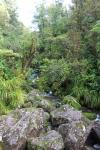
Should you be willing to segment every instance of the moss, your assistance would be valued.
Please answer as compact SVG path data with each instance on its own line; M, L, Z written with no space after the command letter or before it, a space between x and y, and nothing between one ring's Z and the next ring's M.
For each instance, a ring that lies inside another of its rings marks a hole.
M84 112L84 114L83 112L84 116L90 120L94 120L96 117L96 113L88 112Z

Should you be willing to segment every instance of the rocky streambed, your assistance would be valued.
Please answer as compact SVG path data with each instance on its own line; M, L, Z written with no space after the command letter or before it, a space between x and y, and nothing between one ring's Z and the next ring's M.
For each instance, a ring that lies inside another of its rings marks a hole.
M57 108L55 102L50 100L43 99L40 101L35 98L36 93L31 93L29 97L32 100L31 103L28 100L27 105L23 106L24 108L14 110L9 114L6 116L1 116L0 119L0 150L96 150L100 150L100 121L90 121L84 117L81 111L78 111L71 107L67 105L62 105ZM35 104L35 108L33 107Z

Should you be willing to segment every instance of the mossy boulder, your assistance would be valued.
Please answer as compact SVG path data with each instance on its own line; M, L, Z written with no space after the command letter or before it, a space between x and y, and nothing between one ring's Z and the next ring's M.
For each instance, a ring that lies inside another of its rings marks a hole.
M65 146L65 150L81 150L84 146L86 140L88 136L90 130L89 126L90 125L85 122L81 120L77 121L72 121L72 122L60 125L58 129L59 133L62 135L64 142Z
M64 145L62 137L59 133L54 130L52 130L48 132L44 135L34 139L34 138L29 140L28 143L28 149L31 150L64 150Z

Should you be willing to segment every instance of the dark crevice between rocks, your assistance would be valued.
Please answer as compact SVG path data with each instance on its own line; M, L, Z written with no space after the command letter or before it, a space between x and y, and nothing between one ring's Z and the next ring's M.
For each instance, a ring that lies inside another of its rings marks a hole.
M93 148L95 149L93 150L100 150L100 140L97 134L94 129L91 129L91 131L87 138L86 143L85 144L90 147Z
M50 118L49 121L51 125L51 129L54 130L56 130L57 132L57 130L59 126L60 125L55 125L51 122L54 122L52 120L52 116L50 114Z

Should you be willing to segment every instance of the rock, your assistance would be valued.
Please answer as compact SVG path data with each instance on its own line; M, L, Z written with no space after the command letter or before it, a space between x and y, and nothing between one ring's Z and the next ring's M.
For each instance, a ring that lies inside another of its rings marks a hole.
M54 110L55 110L55 102L48 99L44 98L44 96L36 90L34 90L30 92L28 96L28 102L27 103L31 102L33 106L35 106L37 108L43 108L44 110L45 111L50 112Z
M88 133L90 129L90 127L88 127L90 123L88 119L87 119L83 116L81 111L78 111L68 105L64 105L59 108L51 112L51 116L52 124L54 127L58 128L59 133L62 135L64 141L65 147L66 150L68 149L69 150L80 150L84 145L88 135Z
M49 112L54 111L52 110L56 110L55 109L54 103L48 100L43 99L43 101L42 99L38 105L38 107L45 109L44 110L44 111Z
M29 108L33 106L31 102L25 102L22 106L22 108Z
M82 115L81 111L78 111L68 105L64 105L59 108L51 107L49 102L48 104L48 100L42 99L40 104L37 106L42 108L32 108L17 109L6 116L1 116L0 119L0 148L3 147L2 150L25 150L27 145L28 150L80 150L93 150L97 148L100 144L100 123L99 121L91 122ZM46 112L50 112L50 116L48 113ZM91 125L89 124L92 123ZM54 129L56 130L51 130Z
M24 149L26 145L26 139L28 138L35 137L39 136L42 132L44 132L45 125L48 119L49 119L49 115L42 110L44 109L34 109L33 111L30 109L26 109L26 111L24 111L24 113L20 119L19 119L17 123L12 125L3 135L4 149L5 150L24 150ZM23 110L19 110L19 112L21 111Z
M95 132L97 136L99 141L100 141L100 121L94 121L92 128Z
M39 99L40 100L41 100L40 93L38 90L35 89L31 91L27 96L27 102L32 102L34 105L34 102L37 102L35 101Z
M2 140L2 136L4 132L5 132L10 128L16 124L24 114L25 112L25 110L24 109L19 111L19 110L16 109L16 110L10 113L8 114L10 115L4 116L0 116L0 140L1 138L0 142Z
M94 144L93 146L96 150L100 150L100 145L98 144Z
M90 125L91 127L91 129L89 133L85 143L87 145L85 146L90 146L94 148L96 150L100 150L100 121L95 121Z
M76 110L68 105L64 105L59 108L51 112L51 118L53 127L54 126L59 126L61 124L70 123L68 122L75 121L83 120L81 119L84 118L81 112Z
M28 149L31 150L39 150L37 149L42 150L64 150L64 145L63 140L60 134L57 132L53 130L51 131L50 131L43 136L37 137L39 138L29 140L28 143Z
M82 150L96 150L94 148L89 146L85 146Z
M85 142L88 135L89 127L88 129L88 124L84 122L81 120L77 121L79 120L75 121L73 121L69 123L60 125L58 129L59 133L62 135L65 145L65 149L68 150L81 150L83 147Z

